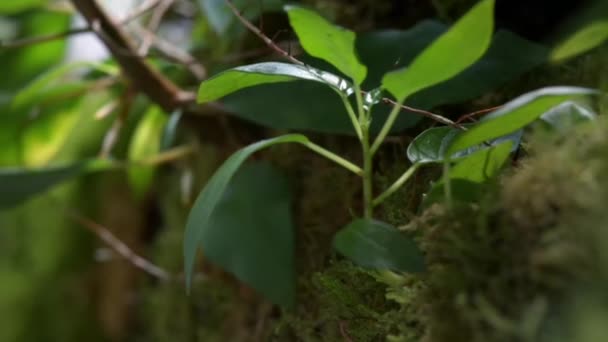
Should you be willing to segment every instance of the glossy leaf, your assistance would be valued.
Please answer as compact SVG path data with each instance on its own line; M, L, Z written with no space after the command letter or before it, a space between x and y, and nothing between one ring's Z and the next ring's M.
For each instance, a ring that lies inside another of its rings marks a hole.
M551 55L551 61L559 61L567 59L588 51L604 43L608 38L608 17L597 21L593 21L582 28L557 46L553 51Z
M427 129L415 138L408 147L407 152L408 159L413 163L432 163L443 162L445 158L447 150L455 139L460 135L466 133L463 130L446 126ZM515 150L519 145L523 132L520 130L513 133L488 141L489 146L494 146L499 145L507 141L511 142L512 149ZM476 145L468 148L457 153L452 154L451 159L461 158L469 155L481 149L488 149L487 145ZM475 126L468 124L464 126L469 129Z
M167 122L168 118L162 110L158 107L151 107L144 115L141 119L136 128L131 139L128 152L128 158L130 162L135 162L147 159L153 157L159 153L160 149L162 133ZM128 176L129 182L136 196L141 197L151 184L154 176L155 170L153 166L133 166L128 171Z
M422 272L425 268L423 256L414 241L394 227L381 221L361 219L357 219L349 224L335 235L334 240L334 247L342 254L360 266L373 269L398 271L403 272Z
M349 77L358 84L364 83L367 73L367 68L359 62L356 54L355 45L355 33L349 30L334 25L316 13L300 7L290 6L285 7L288 14L291 25L297 35L304 50L310 55L321 59L329 63Z
M444 160L445 152L451 143L461 131L461 130L447 126L436 127L425 130L412 141L408 147L407 152L408 159L413 163L423 163L440 162Z
M514 100L509 102L499 109L484 117L480 122L465 133L458 136L448 150L447 153L451 155L457 152L493 139L516 131L524 127L539 118L543 113L565 101L578 97L588 96L598 93L591 89L572 87L548 87L521 96Z
M335 75L309 67L285 63L273 62L261 63L237 67L223 72L203 82L199 88L198 97L199 103L204 103L216 100L237 91L245 88L267 84L303 80L319 82L335 89L344 91L349 88L348 83L344 80Z
M397 100L401 102L411 95L423 89L452 78L470 66L484 54L490 44L493 31L494 0L483 0L471 10L448 31L427 48L406 68L389 73L383 78L382 83L385 88L394 95Z
M258 151L276 144L287 143L305 143L309 141L305 136L298 134L289 134L274 138L263 140L241 149L228 158L215 173L198 196L188 216L184 238L184 250L186 282L188 289L190 288L196 257L196 253L198 248L206 236L216 228L211 218L230 181L239 168L249 156ZM211 261L219 262L216 259Z
M294 234L291 213L291 198L288 179L268 163L260 162L243 166L230 181L226 190L209 219L210 224L202 236L201 245L205 258L233 274L239 279L261 293L273 303L287 307L293 306L295 299Z

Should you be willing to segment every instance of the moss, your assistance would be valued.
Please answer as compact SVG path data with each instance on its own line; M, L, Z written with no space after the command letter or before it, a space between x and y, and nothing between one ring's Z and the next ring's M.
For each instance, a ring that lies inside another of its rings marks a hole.
M562 308L569 297L577 297L581 286L600 283L597 279L607 279L601 265L605 265L600 257L605 247L606 226L607 218L602 206L608 199L608 125L601 123L582 128L570 136L541 135L532 144L532 156L502 181L500 186L492 186L479 204L456 207L449 211L437 204L403 228L419 232L421 246L427 255L428 271L424 276L404 278L391 287L392 297L402 304L404 322L411 321L410 326L422 327L419 337L414 329L402 329L401 340L444 341L531 341L550 335L556 320L563 323Z

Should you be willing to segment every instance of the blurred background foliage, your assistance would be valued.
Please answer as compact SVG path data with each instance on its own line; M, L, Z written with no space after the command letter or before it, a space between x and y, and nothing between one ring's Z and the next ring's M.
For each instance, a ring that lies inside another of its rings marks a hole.
M166 114L153 100L138 93L92 33L62 34L85 24L66 0L5 0L0 2L0 165L3 170L38 169L78 165L75 169L59 170L57 176L81 174L45 193L27 198L17 206L0 206L0 341L382 341L387 338L392 341L604 341L606 337L605 259L607 219L601 208L608 194L606 126L583 128L568 138L536 138L532 150L550 151L517 172L486 191L494 206L464 209L461 216L451 217L437 209L419 212L420 199L438 170L427 169L380 210L383 220L421 232L421 244L430 256L430 273L417 278L371 273L355 267L331 253L331 237L358 209L359 183L351 175L293 146L282 146L257 156L283 171L292 187L296 234L297 306L289 311L273 307L255 292L212 265L205 264L191 294L186 296L181 276L183 226L194 196L223 159L236 149L259 138L287 130L311 131L315 139L355 161L359 159L341 103L320 85L296 82L243 90L198 114L184 110ZM504 103L515 96L546 85L573 85L608 89L607 39L608 6L606 1L497 0L497 31L489 51L480 61L454 79L414 95L409 104L457 119L460 115ZM233 66L276 58L269 49L243 26L222 0L172 0L157 28L147 59L156 69L184 89L195 90L199 80ZM477 1L473 0L392 1L301 0L330 19L361 34L356 44L361 60L371 68L364 88L374 88L384 72L406 64ZM276 42L312 65L338 72L301 52L290 29L280 0L233 1L248 18ZM412 137L431 124L412 113L401 117L391 144L381 150L379 168L385 175L398 175L406 167L405 148ZM100 240L97 224L173 277L171 281L142 272ZM574 203L559 203L557 213L528 213L548 216L548 221L526 219L522 224L511 213L526 209L526 200L537 199L541 208L553 208L550 199L571 193ZM99 0L117 18L126 18L141 2ZM139 44L146 44L142 28L154 21L150 10L126 27ZM580 184L569 173L581 163L594 164L591 184ZM99 158L140 164L126 169L90 163ZM10 196L12 179L0 175L0 197ZM41 43L27 40L48 35L62 35ZM374 115L379 123L388 108L380 107ZM452 233L438 238L437 225ZM444 264L445 258L458 260L457 264ZM378 176L379 185L389 181Z

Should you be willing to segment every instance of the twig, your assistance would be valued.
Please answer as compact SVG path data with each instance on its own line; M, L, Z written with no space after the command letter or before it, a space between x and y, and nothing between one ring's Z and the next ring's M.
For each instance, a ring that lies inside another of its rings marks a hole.
M147 26L147 30L146 30L139 48L139 54L143 56L147 55L149 50L152 45L155 38L155 32L157 31L164 16L173 4L175 0L160 0L159 4L153 12L150 21Z
M245 26L267 44L270 48L283 57L295 64L304 65L304 63L291 55L288 52L281 48L271 39L266 35L257 27L244 17L237 7L233 3L231 0L225 0L225 2L230 8L235 15L241 22Z
M396 105L400 106L402 109L425 116L443 124L448 125L461 130L465 130L467 128L445 117L438 114L433 113L429 111L419 109L398 103L395 101L388 98L382 98L382 102L389 104Z
M75 35L92 32L93 31L92 27L88 26L86 27L76 28L57 33L21 39L9 42L0 41L0 48L6 49L10 49L26 47L32 45L43 43L66 38L70 36ZM143 3L120 22L121 26L127 24L151 10L160 3L160 0L150 0Z
M170 80L148 64L138 53L132 42L119 25L114 22L98 4L95 0L70 0L74 6L87 21L90 27L97 26L96 32L110 51L120 66L124 74L131 80L134 85L167 112L171 112L192 102L195 97L191 92L184 91ZM130 52L125 55L124 51Z
M88 26L83 28L78 28L69 30L62 32L46 35L36 37L26 38L9 42L0 41L0 48L5 49L10 49L26 47L32 45L43 43L65 38L73 35L77 35L82 33L86 33L92 31Z
M134 266L150 275L155 277L163 281L170 281L173 277L170 273L139 255L131 249L122 241L113 234L109 229L85 217L74 210L66 209L66 215L93 233L110 247L118 254L124 258Z
M502 107L503 106L497 106L489 108L481 110L479 110L462 116L455 122L458 123L459 123L465 120L472 119L477 116L480 115L488 113L496 110Z
M135 30L140 33L149 36L153 44L156 48L165 58L182 65L187 68L194 77L199 81L205 79L207 74L206 68L200 63L188 52L179 48L170 42L140 26L134 26Z

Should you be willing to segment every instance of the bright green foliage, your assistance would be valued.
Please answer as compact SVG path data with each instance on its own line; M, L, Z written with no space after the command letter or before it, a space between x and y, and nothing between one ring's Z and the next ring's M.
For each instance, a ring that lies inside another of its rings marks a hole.
M450 170L448 175L450 180L455 179L461 179L476 183L482 183L496 176L504 165L512 150L513 145L513 141L507 141L498 145L472 153L457 163Z
M415 243L394 227L383 222L372 220L356 219L335 235L334 241L334 245L337 250L360 266L376 269L385 270L391 270L405 272L420 272L424 270L424 259Z
M358 84L364 83L367 73L367 68L359 62L355 50L355 33L346 29L335 26L314 12L299 7L287 6L286 9L289 17L290 23L296 33L303 48L310 55L324 60L331 64Z
M60 94L69 94L77 90L85 90L90 83L86 81L73 81L65 85L65 80L62 80L63 77L79 69L88 68L102 72L110 76L117 76L120 70L114 66L97 63L85 62L75 62L77 63L64 64L49 70L39 76L18 92L13 99L11 104L14 109L20 109L42 102L44 99L51 98Z
M2 1L0 4L0 14L9 15L14 14L38 7L45 4L48 0L21 0L17 1L9 0L7 1Z
M293 224L291 214L291 196L287 179L279 172L267 163L256 163L245 166L235 175L209 219L210 229L205 230L200 244L205 258L232 273L239 279L261 293L273 303L286 307L292 307L295 303L295 277Z
M590 50L604 43L608 38L608 18L603 18L596 21L594 21L585 26L561 43L551 52L551 61L559 61L567 59Z
M215 235L214 231L221 231L222 227L215 225L211 219L214 211L221 200L228 186L230 181L239 168L249 156L258 151L276 144L287 143L305 143L309 141L305 136L298 134L290 134L260 141L244 148L235 153L228 159L224 163L207 183L204 189L199 195L196 200L189 215L184 236L184 248L186 283L189 289L191 284L196 258L196 253L201 243L208 245L214 243L206 238L211 235ZM224 264L228 261L220 260L214 260L212 255L210 260L219 264ZM231 237L237 239L239 237Z
M447 153L451 155L457 152L518 130L524 127L539 118L543 113L565 101L573 98L595 94L595 91L588 89L572 87L548 87L526 94L515 99L506 104L498 110L488 115L478 124L454 140Z
M250 87L265 84L287 82L300 80L315 81L329 86L335 89L345 91L348 87L346 81L333 74L309 67L291 64L274 62L267 62L257 64L242 66L225 71L207 80L201 84L198 94L198 102L204 103L216 100L239 90Z
M132 136L128 153L128 158L130 162L135 162L144 160L153 157L159 153L161 148L161 137L168 119L168 116L158 107L154 106L147 110L137 126ZM145 193L153 180L155 171L154 167L148 166L134 166L128 169L128 174L130 183L136 195L140 197Z
M478 4L461 19L447 32L429 46L413 61L409 67L387 74L383 79L382 84L399 102L403 102L409 96L423 89L451 78L455 76L470 66L484 54L491 42L493 27L494 0L484 0Z

